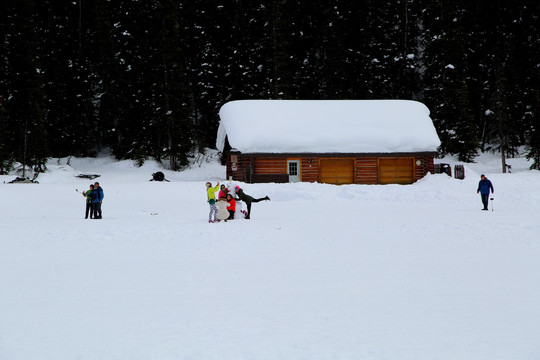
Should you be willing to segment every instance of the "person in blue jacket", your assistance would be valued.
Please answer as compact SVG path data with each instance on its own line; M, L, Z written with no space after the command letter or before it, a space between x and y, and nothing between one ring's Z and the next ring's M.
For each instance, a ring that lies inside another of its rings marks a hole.
M482 202L484 206L485 207L481 210L488 210L488 205L490 190L492 194L493 192L494 194L494 189L492 184L490 180L486 178L484 174L481 174L481 179L478 186L477 193L480 193L481 195Z
M94 211L94 219L102 219L102 212L101 207L104 196L103 189L100 187L99 182L95 182L94 187L95 198L93 199Z

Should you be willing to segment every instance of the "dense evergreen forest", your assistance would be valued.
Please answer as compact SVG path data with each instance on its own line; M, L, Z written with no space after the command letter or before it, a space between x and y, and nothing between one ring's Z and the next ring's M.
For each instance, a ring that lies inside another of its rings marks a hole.
M519 147L524 147L538 169L540 156L540 18L540 2L536 0L437 0L328 0L322 1L276 0L3 0L0 7L0 171L5 172L17 161L44 171L48 157L92 156L105 149L120 159L133 159L140 163L150 157L163 161L172 169L180 169L190 155L215 144L219 108L228 101L239 99L413 99L427 104L442 142L440 154L458 154L461 161L473 161L479 151L500 151L503 157L514 155Z

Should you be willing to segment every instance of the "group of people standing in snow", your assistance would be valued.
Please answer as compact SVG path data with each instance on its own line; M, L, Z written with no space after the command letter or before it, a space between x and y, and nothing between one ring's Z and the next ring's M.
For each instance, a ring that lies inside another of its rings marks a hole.
M102 219L102 212L101 207L104 196L103 190L100 186L99 182L95 182L94 184L90 184L89 190L83 192L83 196L86 197L86 204L85 219L87 219L90 215L90 219Z
M245 194L243 190L238 186L234 186L234 191L228 188L222 183L220 187L219 181L214 187L211 182L206 182L207 193L207 197L210 208L209 217L209 223L219 222L221 220L227 221L235 219L237 201L241 201L245 203L248 211L243 211L244 217L246 219L250 219L251 211L251 204L266 200L271 200L268 196L256 199L249 195ZM218 192L217 200L215 193ZM224 214L220 216L220 212Z
M234 220L237 206L237 200L246 203L247 211L242 211L245 219L250 219L251 213L251 204L266 200L271 200L268 196L261 198L255 198L245 193L238 185L234 187L234 191L217 182L216 186L212 186L211 182L206 182L207 194L207 199L210 207L209 218L209 223L213 223L222 220ZM98 181L89 186L89 190L83 192L83 196L86 197L86 204L85 219L102 219L102 202L104 198L104 193ZM494 189L491 181L482 174L481 179L478 185L477 193L480 193L483 205L483 210L488 210L488 205L490 192L494 194ZM221 211L224 215L218 215ZM215 193L218 193L217 200Z

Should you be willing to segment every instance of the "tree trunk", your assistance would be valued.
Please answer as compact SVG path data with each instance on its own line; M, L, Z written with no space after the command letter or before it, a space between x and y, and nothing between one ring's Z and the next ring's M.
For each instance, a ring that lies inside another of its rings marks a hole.
M505 173L506 173L506 156L504 148L501 145L501 150L500 148L501 154L502 168L502 172Z

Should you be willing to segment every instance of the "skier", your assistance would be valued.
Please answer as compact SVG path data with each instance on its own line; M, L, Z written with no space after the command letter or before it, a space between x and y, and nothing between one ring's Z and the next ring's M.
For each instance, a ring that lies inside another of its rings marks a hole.
M271 199L267 196L263 198L255 199L252 197L244 193L243 189L242 189L238 186L236 186L235 189L236 195L237 193L238 199L236 200L240 200L246 203L247 209L247 213L245 217L245 219L250 219L251 203L255 202L256 203L265 200L269 200Z
M492 184L490 180L486 178L484 174L482 174L478 185L477 194L480 193L481 195L482 202L484 207L482 210L488 210L488 204L490 191L491 189L491 193L494 193L494 189Z

